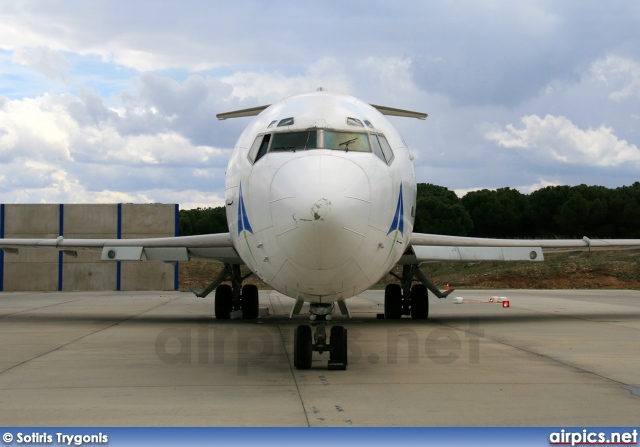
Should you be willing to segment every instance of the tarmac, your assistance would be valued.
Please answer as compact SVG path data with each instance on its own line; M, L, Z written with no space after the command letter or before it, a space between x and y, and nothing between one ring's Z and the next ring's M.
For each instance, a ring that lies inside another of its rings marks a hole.
M271 314L258 320L216 320L213 316L213 300L179 292L70 292L42 293L20 292L0 294L0 426L556 426L637 426L640 421L640 290L475 290L454 292L446 301L430 297L430 320L384 320L376 317L383 312L384 291L368 291L347 301L352 314L350 320L336 314L333 322L349 329L349 365L347 371L327 371L328 353L314 355L312 370L296 370L293 366L293 330L299 324L308 324L308 314L288 319L294 301L274 291L260 291L260 304ZM453 297L463 297L463 304L455 304ZM509 308L498 301L509 300Z

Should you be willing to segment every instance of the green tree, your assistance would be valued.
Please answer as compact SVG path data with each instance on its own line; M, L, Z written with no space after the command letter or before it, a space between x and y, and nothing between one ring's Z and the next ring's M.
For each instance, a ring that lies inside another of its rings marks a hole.
M416 216L414 231L424 233L430 233L450 235L466 236L473 226L470 216L464 208L455 192L449 190L448 188L431 184L419 183L417 191Z
M544 238L553 238L561 233L560 228L555 219L556 215L568 198L572 189L568 186L549 186L535 191L529 195L529 207L526 218L527 223L529 230L528 234L533 237Z
M494 191L485 189L468 193L461 199L462 203L472 219L473 225L472 235L480 237L519 237L526 236L529 231L525 226L524 217L528 208L528 201L526 196L516 190L509 188L501 188Z
M616 191L600 186L588 186L583 184L571 187L569 197L557 210L554 219L559 226L558 231L564 237L578 237L587 236L593 238L619 237L618 224L614 216L620 212L620 199L616 198Z
M215 208L199 208L188 210L180 210L180 235L212 234L229 232L226 216L226 211L225 207L217 207Z
M567 200L558 210L555 216L555 220L559 227L560 232L563 236L572 237L581 237L588 234L587 227L590 211L590 203L577 191L573 191Z
M633 185L620 187L613 190L609 204L608 215L608 219L614 227L615 231L614 236L620 238L640 238L640 182L635 182Z

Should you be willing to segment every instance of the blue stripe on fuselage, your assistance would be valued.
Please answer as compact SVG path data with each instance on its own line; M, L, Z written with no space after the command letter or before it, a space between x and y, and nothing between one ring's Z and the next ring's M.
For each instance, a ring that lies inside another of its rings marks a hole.
M397 230L402 234L404 230L404 209L403 202L402 185L401 183L397 206L394 217L393 221L387 234L388 235Z
M242 231L245 230L251 233L253 233L252 229L247 217L242 191L242 186L240 185L239 197L238 212L238 234L241 234Z

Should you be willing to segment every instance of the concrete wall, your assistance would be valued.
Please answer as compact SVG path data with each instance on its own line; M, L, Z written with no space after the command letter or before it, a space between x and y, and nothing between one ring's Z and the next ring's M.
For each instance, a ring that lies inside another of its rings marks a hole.
M19 254L0 253L0 290L9 291L104 290L177 290L177 265L156 261L106 262L100 260L101 251L78 251L78 257L67 256L56 250L35 249L21 249ZM66 239L77 238L127 238L176 236L178 205L168 204L69 204L41 205L30 204L10 205L0 205L0 227L4 238L56 238L62 234Z

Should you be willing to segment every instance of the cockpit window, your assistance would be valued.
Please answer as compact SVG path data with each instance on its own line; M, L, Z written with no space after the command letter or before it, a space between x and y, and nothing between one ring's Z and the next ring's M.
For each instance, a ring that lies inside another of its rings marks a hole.
M277 126L278 127L289 126L294 124L294 118L292 117L289 118L281 119Z
M268 126L268 128L270 128L274 126L278 121L279 120L273 120L273 122L272 120Z
M377 135L371 135L371 142L374 154L380 158L380 159L386 163L387 163L387 160L382 149L379 139Z
M256 138L249 151L248 156L249 160L253 163L258 160L267 153L267 151L272 134L266 134L264 135L260 135Z
M270 152L306 150L306 149L317 148L317 130L311 131L277 133L273 134L273 141Z
M324 143L322 147L328 149L364 152L371 152L371 148L369 143L368 134L364 133L348 132L337 132L325 130L324 133Z
M387 140L383 135L374 135L374 137L377 137L379 141L387 162L387 164L391 164L394 158L394 154L392 149Z
M356 118L348 117L347 120L347 124L350 125L355 126L364 127L364 124L360 120Z
M374 128L374 127L370 121L366 120L364 120L365 125L370 128Z
M270 140L271 138L271 134L266 134L263 139L258 152L257 154L256 161L262 157L266 154L268 149Z

